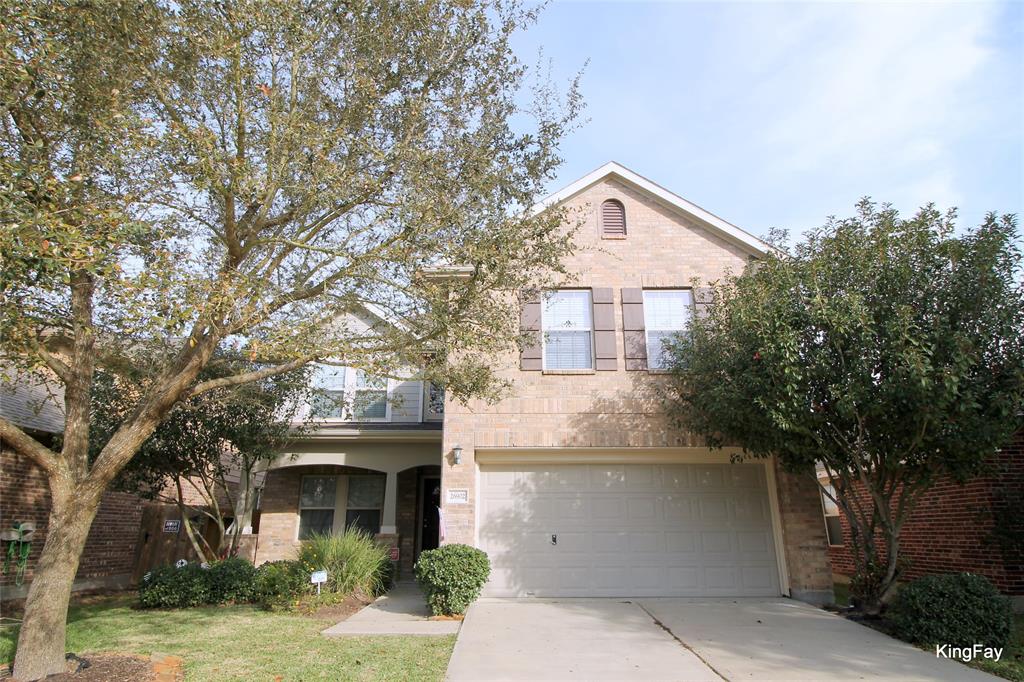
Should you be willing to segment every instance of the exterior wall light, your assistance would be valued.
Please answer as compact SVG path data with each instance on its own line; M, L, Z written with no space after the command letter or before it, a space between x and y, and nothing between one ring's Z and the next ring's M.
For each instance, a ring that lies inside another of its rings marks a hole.
M456 465L460 465L462 460L462 448L458 443L452 448L453 458L453 463Z

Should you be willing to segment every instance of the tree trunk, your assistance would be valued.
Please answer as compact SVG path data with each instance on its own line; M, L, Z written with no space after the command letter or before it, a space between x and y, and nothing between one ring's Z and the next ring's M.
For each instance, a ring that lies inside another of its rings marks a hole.
M83 491L77 486L51 479L50 484L52 502L46 538L39 560L34 570L25 605L14 664L13 676L20 680L34 680L65 671L66 619L73 583L90 528L99 507L100 495Z

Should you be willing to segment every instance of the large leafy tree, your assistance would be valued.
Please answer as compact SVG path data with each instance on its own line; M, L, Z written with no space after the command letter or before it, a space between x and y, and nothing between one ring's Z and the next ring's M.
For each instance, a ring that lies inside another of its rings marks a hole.
M427 358L425 371L456 396L485 393L495 386L482 358L515 340L515 314L499 291L518 290L555 271L568 245L557 212L528 213L558 164L557 145L579 111L575 83L562 98L542 79L530 89L508 42L534 15L505 0L456 3L341 0L109 0L28 0L0 5L0 297L3 361L63 384L66 425L61 450L48 449L8 421L0 419L0 437L41 466L48 478L52 503L48 533L27 598L14 669L19 679L35 679L62 669L67 603L82 548L102 494L177 402L206 392L290 371L313 359L332 356L382 374ZM117 429L98 444L89 425L96 370L126 373L145 388ZM225 342L237 343L261 369L201 380L201 371ZM346 314L370 306L396 323L367 330L345 326ZM459 282L429 275L450 264L461 266Z
M810 472L821 462L835 486L835 498L851 524L857 572L855 589L865 611L877 612L899 578L901 528L925 490L942 476L965 480L983 471L985 459L1006 441L1019 423L1024 393L1024 303L1015 218L990 215L981 226L956 236L952 214L942 215L930 206L909 219L864 200L854 218L831 221L808 234L791 254L775 253L715 286L716 298L707 315L694 320L690 334L672 344L673 364L669 408L683 425L715 445L738 445L755 457L777 456L791 471Z
M303 433L308 425L308 412L302 408L316 396L308 366L240 385L219 388L189 397L174 407L115 480L115 486L157 501L178 505L187 535L197 556L211 560L236 555L243 530L251 524L257 496L256 484L266 467L287 444ZM94 381L92 417L92 449L94 458L111 434L119 428L147 386L130 382L126 376L98 370ZM199 381L257 371L261 368L229 351L220 351L200 374ZM192 518L204 518L216 525L219 541L212 545L192 522Z

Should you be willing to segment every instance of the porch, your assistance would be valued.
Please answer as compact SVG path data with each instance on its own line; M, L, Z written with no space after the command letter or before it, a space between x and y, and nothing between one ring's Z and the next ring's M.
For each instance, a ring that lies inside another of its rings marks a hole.
M438 546L439 527L441 442L403 441L308 442L296 451L283 454L270 465L263 478L257 517L253 528L256 538L255 563L294 558L295 549L303 538L312 533L339 533L349 527L361 528L397 550L399 577L411 578L413 565L420 552Z

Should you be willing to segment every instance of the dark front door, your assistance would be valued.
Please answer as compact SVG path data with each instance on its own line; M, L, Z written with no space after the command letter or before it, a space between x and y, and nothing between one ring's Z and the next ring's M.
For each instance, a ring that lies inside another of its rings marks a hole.
M420 511L421 523L421 551L438 548L439 543L439 515L438 510L441 500L441 482L439 477L427 477L422 480L422 507Z

